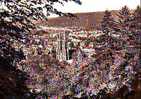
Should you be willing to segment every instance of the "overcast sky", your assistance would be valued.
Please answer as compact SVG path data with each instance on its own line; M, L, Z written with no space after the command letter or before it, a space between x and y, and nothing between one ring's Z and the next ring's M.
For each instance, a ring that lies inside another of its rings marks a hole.
M80 0L82 1L82 5L74 4L76 3L72 2L67 3L63 6L62 7L58 4L55 5L55 7L59 10L60 10L64 12L69 12L73 13L80 12L93 12L97 11L112 10L117 10L121 8L122 6L126 5L130 8L132 9L136 8L136 6L140 4L140 0Z

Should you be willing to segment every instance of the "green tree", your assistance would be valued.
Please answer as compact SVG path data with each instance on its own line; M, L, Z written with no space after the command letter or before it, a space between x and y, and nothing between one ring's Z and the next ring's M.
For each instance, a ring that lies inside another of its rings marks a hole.
M112 32L116 27L116 23L115 25L116 22L112 15L112 13L110 11L106 10L104 14L103 18L101 22L101 29L103 32L104 33L107 35L108 35L112 34L109 32Z
M107 47L111 48L113 45L111 44L115 41L116 41L117 38L113 37L113 34L117 33L117 28L118 30L117 25L117 23L113 17L111 12L106 10L104 14L103 18L101 22L101 29L103 33L103 34L96 38L97 44L104 48L106 47L109 48Z
M122 7L122 8L119 12L119 16L118 14L119 18L120 27L123 29L125 30L123 31L127 31L125 32L129 31L129 24L131 23L131 19L132 19L130 11L128 7L126 6Z
M131 25L131 27L130 27L134 34L136 41L137 39L137 44L140 45L141 43L141 7L139 6L138 6L133 15L133 21Z
M119 76L125 76L123 78L128 80L126 84L128 84L133 81L132 78L134 79L135 75L134 74L139 67L137 67L139 60L139 51L136 51L136 40L140 40L134 37L140 37L139 33L140 29L140 22L141 24L140 17L140 12L139 7L134 13L134 15L131 14L129 9L125 6L119 12L118 17L115 17L113 18L111 13L107 11L106 11L101 24L101 29L103 32L103 34L97 37L96 40L96 51L95 60L96 58L95 64L98 64L98 66L100 69L99 71L103 70L102 72L102 76L98 78L100 78L101 79L103 75L105 75L104 71L105 72L106 71L108 75L106 75L106 80L103 81L109 80L108 81L107 85L114 82L116 86L117 88L122 85L122 84L124 80L118 77ZM132 67L135 69L131 69L128 73L126 70L126 69L131 66ZM125 42L127 46L127 48L125 51L124 44ZM116 69L112 69L112 66L115 66ZM115 81L114 81L113 77L117 77L116 79ZM121 64L119 65L118 66L118 61ZM113 35L116 34L116 36ZM117 58L118 56L119 58L119 59ZM102 69L105 68L107 69ZM115 83L118 82L117 84ZM115 89L114 92L116 91ZM134 63L133 61L134 59Z

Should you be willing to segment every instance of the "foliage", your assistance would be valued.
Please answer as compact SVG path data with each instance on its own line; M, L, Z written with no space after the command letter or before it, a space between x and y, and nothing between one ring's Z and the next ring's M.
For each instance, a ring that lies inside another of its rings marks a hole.
M110 11L106 10L103 18L101 24L101 30L108 35L110 34L107 34L114 31L112 30L116 28L116 22L112 15Z
M4 97L5 99L5 96L10 96L6 98L13 97L17 96L16 99L21 99L24 94L27 93L28 93L28 91L25 85L25 81L27 78L27 74L23 72L16 68L16 65L23 59L25 59L24 53L23 53L22 49L18 48L16 48L13 45L14 42L19 42L19 41L24 44L28 42L26 41L29 41L28 37L28 33L32 32L36 27L34 23L38 20L42 20L47 19L48 15L49 15L52 13L62 16L63 15L73 16L69 13L65 14L63 12L59 11L55 8L52 6L56 3L60 3L62 5L70 1L73 1L79 4L81 4L82 3L78 0L1 0L0 3L0 70L2 74L0 75L0 79L4 79L5 80L0 80L0 85L4 87L1 87L0 90L0 95ZM7 84L7 86L4 85ZM7 74L4 73L6 72ZM25 96L24 99L26 98ZM11 83L12 81L12 85Z
M127 86L130 90L130 83L132 83L136 73L140 70L140 68L139 63L140 65L139 58L140 48L136 46L138 46L140 35L139 37L140 29L137 27L140 27L140 23L141 23L139 16L140 17L139 11L140 11L138 6L137 10L133 13L131 13L129 9L125 5L119 12L118 17L115 22L115 20L112 16L110 12L106 11L105 10L105 14L101 23L101 27L103 32L103 34L96 38L96 60L94 64L98 70L97 69L97 73L100 72L99 80L96 80L100 83L100 79L101 80L105 82L103 83L107 83L106 86L107 89L111 91L113 93L123 87L121 86L124 85L124 81ZM136 21L134 20L138 20L138 22ZM130 71L127 70L129 70L130 67ZM103 78L104 80L101 79ZM138 44L137 42L138 40ZM138 71L137 69L138 67Z
M138 48L141 44L141 7L138 6L133 15L133 21L130 27L132 32L134 33L134 39L135 39L138 46Z
M133 92L132 90L134 90L134 85L131 85L134 83L134 79L138 79L136 77L140 68L139 57L139 52L135 42L137 41L136 37L139 37L134 33L139 33L135 30L139 31L139 27L138 30L133 24L137 20L135 16L139 16L136 13L139 11L135 11L133 15L127 7L124 7L120 10L118 14L118 20L113 17L112 16L108 10L108 12L106 11L103 19L101 27L103 32L104 33L96 38L95 47L96 51L95 60L93 61L88 62L88 64L82 64L82 66L78 67L74 67L64 63L60 62L55 59L54 60L51 53L50 56L44 56L44 54L35 56L36 57L29 57L29 65L33 65L34 70L29 73L31 73L30 78L33 78L29 81L29 85L31 84L33 88L37 88L34 86L38 85L39 89L42 89L41 93L42 92L47 92L49 96L50 95L60 95L64 94L69 91L70 91L69 95L67 96L72 98L77 97L81 94L81 97L86 96L96 95L95 97L99 99L99 98L104 99L116 98L120 97L121 99L124 98ZM39 66L41 62L41 65L43 62L43 67ZM122 94L121 90L125 91ZM138 25L140 25L140 22L138 22Z

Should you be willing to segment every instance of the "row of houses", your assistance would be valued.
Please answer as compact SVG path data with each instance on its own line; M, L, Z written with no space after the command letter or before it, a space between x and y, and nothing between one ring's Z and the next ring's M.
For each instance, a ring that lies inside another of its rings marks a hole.
M93 52L94 54L94 45L93 43L97 35L102 34L102 32L100 31L86 31L80 30L82 31L77 31L73 29L64 28L56 27L40 27L40 28L36 33L37 37L42 39L44 47L45 47L51 52L55 53L55 55L56 59L61 60L65 60L63 61L70 60L72 57L73 52L77 52L75 51L79 49L79 48L88 55L91 55L88 53ZM34 33L34 35L33 38L35 35ZM41 32L41 36L40 34Z
M44 43L44 47L50 51L48 52L52 52L55 53L55 58L59 60L70 60L72 57L73 52L75 52L79 49L83 50L87 55L87 56L91 57L91 53L95 53L94 46L94 42L96 37L102 34L102 33L100 30L100 23L104 15L104 12L92 12L88 13L79 13L73 14L76 16L74 17L67 17L63 16L63 17L52 18L47 21L41 21L37 22L37 24L38 30L32 35L34 35L33 37L41 38ZM115 15L116 11L112 11L112 14Z

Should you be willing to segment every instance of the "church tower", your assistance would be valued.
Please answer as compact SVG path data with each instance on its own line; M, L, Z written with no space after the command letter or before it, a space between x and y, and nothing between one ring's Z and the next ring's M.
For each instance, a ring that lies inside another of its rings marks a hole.
M57 53L56 58L59 60L67 60L68 54L68 45L67 47L68 43L67 45L69 32L65 31L66 32L61 32L57 34L57 42L56 55Z

